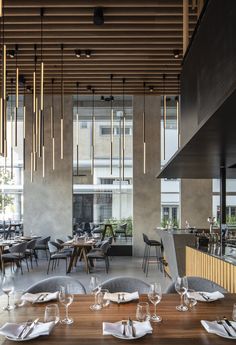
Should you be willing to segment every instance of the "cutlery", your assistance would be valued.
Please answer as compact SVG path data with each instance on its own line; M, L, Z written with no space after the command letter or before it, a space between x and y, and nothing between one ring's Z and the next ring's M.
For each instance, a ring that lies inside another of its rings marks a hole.
M40 301L44 301L47 297L49 294L47 292L45 295L44 293L40 299Z
M21 339L25 339L31 332L37 323L39 319L38 317L37 319L35 319L24 333L22 334Z
M17 337L18 339L21 338L22 335L28 326L30 326L32 322L31 320L27 320L24 325L23 328Z
M209 301L211 299L203 293L199 292L200 296L201 296L207 301Z
M136 332L134 327L133 322L129 316L128 322L129 320L129 326L131 327L132 333L132 337L136 337Z
M125 295L126 294L122 293L122 301L125 302Z
M119 297L121 297L119 293L118 294L118 305L121 301L121 298Z
M229 330L228 330L224 324L221 320L218 320L217 323L223 326L225 330L230 337L232 337L232 335Z
M42 293L31 303L33 304L39 302L37 301L41 301L40 300L44 294Z
M122 334L124 335L122 336L126 336L126 329L127 321L126 320L122 320L123 330Z
M223 318L227 325L230 326L236 333L236 327L234 327L230 321L224 316Z

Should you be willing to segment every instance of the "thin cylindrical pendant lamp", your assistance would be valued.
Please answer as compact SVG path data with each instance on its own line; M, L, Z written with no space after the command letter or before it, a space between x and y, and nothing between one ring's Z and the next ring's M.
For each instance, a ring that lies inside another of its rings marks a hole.
M110 78L110 113L110 173L112 176L113 172L113 137L114 121L113 104L113 76L111 73Z
M146 174L146 84L144 81L143 86L143 173Z
M125 130L126 122L125 105L125 78L123 78L122 81L123 88L122 89L122 94L123 92L122 99L123 117L123 128L122 145L122 178L124 182L125 176Z
M60 120L61 136L61 159L65 158L64 157L64 73L63 69L64 67L64 47L62 43L61 45L61 116Z

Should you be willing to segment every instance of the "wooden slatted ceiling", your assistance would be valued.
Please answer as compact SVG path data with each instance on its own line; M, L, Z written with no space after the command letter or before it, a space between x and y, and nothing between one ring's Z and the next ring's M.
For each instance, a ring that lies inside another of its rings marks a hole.
M66 0L40 0L36 1L28 0L5 0L5 40L8 50L13 50L18 43L18 62L21 74L25 76L27 85L32 85L32 74L34 67L34 45L37 44L38 66L38 80L39 78L40 46L40 9L44 7L43 28L43 60L45 64L45 92L51 92L51 79L55 78L54 91L60 93L60 75L61 43L64 43L64 87L65 93L76 93L76 82L80 82L80 93L88 93L87 86L91 85L97 94L110 94L110 74L114 74L113 87L113 92L119 95L122 91L122 78L126 79L125 92L129 94L142 93L144 80L148 86L154 86L154 93L163 94L163 73L166 73L166 93L175 95L178 91L178 76L180 72L182 56L178 59L173 58L173 50L178 49L182 52L183 29L182 18L182 0ZM105 22L102 26L93 25L93 9L98 6L103 7ZM191 36L197 21L197 9L192 9L190 0L189 5L189 38ZM7 58L8 83L15 76L15 59ZM75 57L74 49L91 50L91 58L89 59L83 56L79 59Z

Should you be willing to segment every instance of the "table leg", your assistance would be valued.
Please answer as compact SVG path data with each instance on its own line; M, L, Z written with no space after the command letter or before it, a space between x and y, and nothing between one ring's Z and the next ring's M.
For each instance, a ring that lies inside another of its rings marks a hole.
M77 247L75 246L71 257L70 260L70 262L68 268L67 273L70 273L72 269L74 261L77 255Z

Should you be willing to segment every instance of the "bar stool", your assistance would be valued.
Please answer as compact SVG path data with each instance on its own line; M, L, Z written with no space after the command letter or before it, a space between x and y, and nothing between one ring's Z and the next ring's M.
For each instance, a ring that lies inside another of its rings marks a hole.
M150 259L150 256L151 248L155 248L155 254L157 265L161 272L163 272L162 250L162 244L158 241L154 240L150 240L147 235L143 233L143 238L145 245L143 259L142 268L143 270L146 274L147 277L148 273Z

